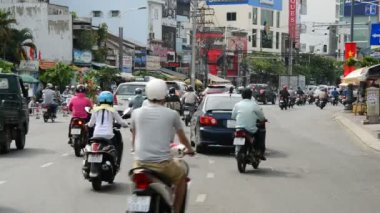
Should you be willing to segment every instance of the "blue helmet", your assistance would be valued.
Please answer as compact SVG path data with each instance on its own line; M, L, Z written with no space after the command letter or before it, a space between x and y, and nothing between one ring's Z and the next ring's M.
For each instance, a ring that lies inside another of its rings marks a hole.
M111 92L107 91L104 91L100 93L98 97L98 102L100 103L113 104L113 94Z

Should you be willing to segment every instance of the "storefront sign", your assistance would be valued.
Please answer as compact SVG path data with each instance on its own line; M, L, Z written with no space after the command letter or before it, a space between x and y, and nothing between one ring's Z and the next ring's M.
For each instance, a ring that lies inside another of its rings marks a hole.
M20 61L19 70L28 71L38 71L39 69L39 61L22 60Z
M160 61L160 57L158 56L146 56L146 70L150 70L154 71L155 70L159 70L161 68Z
M294 41L296 39L297 25L297 0L289 0L289 29L288 27L290 39Z
M248 3L248 0L207 0L207 4L210 5L225 4L235 4Z
M92 55L91 51L83 51L79 50L75 50L73 51L74 59L74 63L77 64L90 64L92 61Z
M261 5L262 4L266 4L273 5L274 4L274 0L260 0Z

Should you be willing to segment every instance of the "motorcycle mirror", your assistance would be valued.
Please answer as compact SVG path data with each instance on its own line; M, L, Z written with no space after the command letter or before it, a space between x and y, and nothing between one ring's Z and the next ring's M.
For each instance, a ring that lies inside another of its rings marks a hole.
M127 119L131 118L132 110L134 110L130 107L129 107L125 110L124 111L122 117L123 119Z
M85 107L85 111L90 114L91 114L91 107Z

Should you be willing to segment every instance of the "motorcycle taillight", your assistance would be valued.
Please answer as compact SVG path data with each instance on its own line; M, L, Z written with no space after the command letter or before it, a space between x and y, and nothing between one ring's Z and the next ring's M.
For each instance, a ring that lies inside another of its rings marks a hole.
M137 173L133 175L132 180L135 184L135 187L140 190L144 190L148 188L151 183L152 182L150 178L147 174L143 173Z
M84 124L82 120L74 120L73 123L74 126L80 126Z
M240 138L242 138L246 136L246 134L244 130L239 130L235 132L235 137Z
M92 142L91 147L92 152L98 152L100 147L100 144L98 143L93 143Z

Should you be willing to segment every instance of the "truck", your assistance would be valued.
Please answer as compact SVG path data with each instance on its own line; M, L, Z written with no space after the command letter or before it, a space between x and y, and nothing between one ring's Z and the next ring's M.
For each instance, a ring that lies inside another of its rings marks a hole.
M24 149L26 137L29 129L29 115L27 93L26 89L24 87L22 80L19 76L14 74L10 74L0 73L0 154L8 153L10 150L11 142L15 139L16 148L20 150L20 149Z

